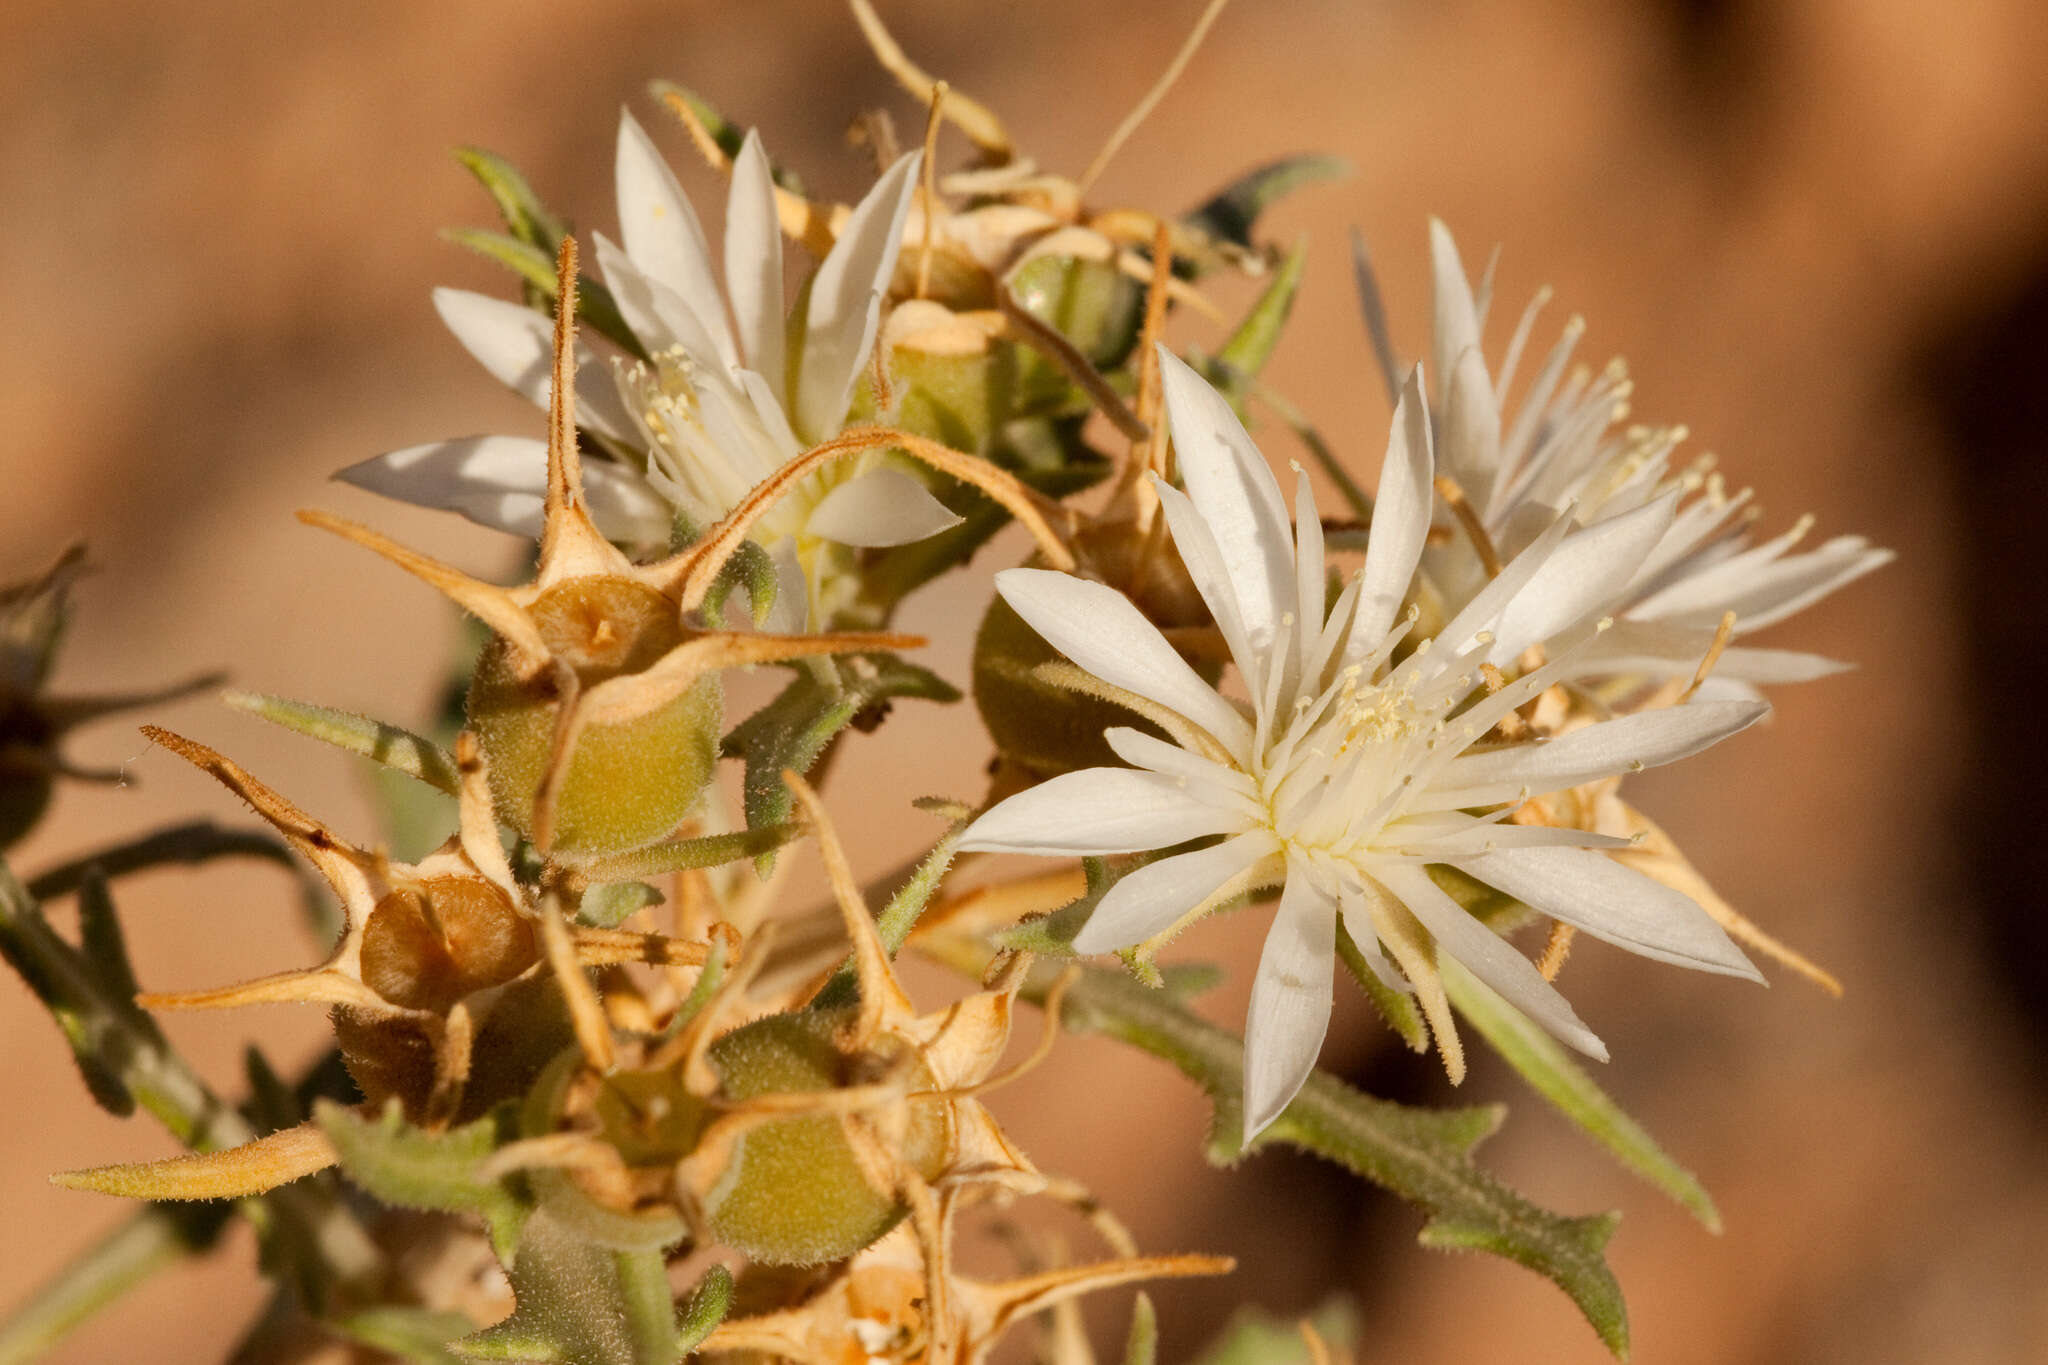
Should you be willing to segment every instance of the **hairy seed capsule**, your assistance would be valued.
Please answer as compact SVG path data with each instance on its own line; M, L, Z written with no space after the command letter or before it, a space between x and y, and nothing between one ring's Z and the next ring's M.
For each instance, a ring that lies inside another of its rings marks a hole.
M876 1241L907 1213L903 1203L872 1185L838 1115L778 1119L750 1131L737 1145L731 1164L710 1190L703 1204L713 1236L758 1261L778 1265L813 1265L847 1257ZM775 1093L818 1092L875 1081L892 1070L888 1052L848 1057L833 1040L847 1017L841 1012L805 1011L768 1016L725 1035L710 1049L727 1097L736 1101ZM929 1180L943 1167L948 1134L943 1100L898 1100L866 1115L901 1161ZM910 1091L931 1088L930 1072L916 1061L902 1080Z
M721 718L721 688L714 673L643 716L619 724L587 726L574 746L557 801L554 850L566 854L605 854L642 847L669 835L685 818L711 774ZM528 612L555 657L569 664L584 689L616 677L642 672L684 641L674 601L630 578L594 576L567 580L542 593ZM531 833L535 798L545 773L560 705L552 678L520 679L514 666L515 652L502 640L492 640L479 661L468 695L468 719L486 756L497 815L522 833Z

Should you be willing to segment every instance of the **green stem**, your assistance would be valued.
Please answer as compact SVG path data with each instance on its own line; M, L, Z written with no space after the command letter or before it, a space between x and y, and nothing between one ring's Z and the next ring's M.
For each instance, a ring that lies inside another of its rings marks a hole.
M187 1205L148 1204L50 1278L0 1328L0 1365L21 1365L53 1347L63 1337L160 1270L212 1247L233 1209L223 1202Z

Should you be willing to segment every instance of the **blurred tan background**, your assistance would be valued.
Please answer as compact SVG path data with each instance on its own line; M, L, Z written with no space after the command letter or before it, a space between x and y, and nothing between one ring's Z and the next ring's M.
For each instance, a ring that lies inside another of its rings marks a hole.
M1728 1227L1717 1239L1610 1163L1495 1066L1481 1066L1459 1097L1515 1103L1487 1162L1552 1208L1625 1211L1613 1247L1643 1362L2027 1362L2048 1358L2043 929L2031 763L2040 750L2040 498L2048 492L2048 11L2035 0L1504 4L1239 2L1092 197L1177 211L1274 154L1319 149L1348 156L1357 173L1284 204L1266 231L1312 242L1310 288L1270 373L1369 479L1387 417L1352 304L1343 234L1367 231L1408 353L1426 340L1425 214L1445 216L1475 263L1502 242L1496 327L1542 282L1590 321L1585 357L1628 356L1645 420L1684 420L1781 527L1801 510L1898 548L1901 559L1770 640L1861 661L1860 672L1780 692L1778 722L1635 790L1728 896L1848 981L1840 1004L1780 972L1765 992L1582 947L1563 982L1617 1055L1601 1077L1715 1192ZM137 686L224 665L240 684L419 722L454 632L428 591L289 516L310 501L362 516L484 573L510 572L502 539L325 483L328 472L378 451L446 435L540 427L442 332L427 299L435 283L504 290L506 278L434 236L493 216L448 149L472 141L509 156L581 230L610 229L611 142L621 101L654 127L701 205L716 189L642 90L657 75L700 88L827 194L857 192L865 164L842 137L853 112L876 104L917 125L836 4L279 4L13 0L0 14L0 579L24 576L81 536L98 562L59 681L75 690ZM1163 1293L1167 1359L1185 1358L1241 1298L1293 1313L1341 1288L1362 1305L1366 1362L1595 1362L1603 1352L1562 1295L1512 1264L1418 1250L1409 1208L1307 1159L1271 1153L1228 1175L1200 1163L1201 1103L1163 1065L1089 1039L995 1103L1040 1164L1081 1177L1127 1214L1148 1247L1236 1253L1233 1282ZM1168 59L1200 6L1193 0L981 5L884 0L882 10L921 63L997 108L1043 164L1075 173ZM47 1020L11 976L0 982L0 1309L125 1214L112 1202L47 1186L48 1170L168 1153L166 1136L94 1109ZM145 986L196 987L311 960L278 873L244 866L135 878L121 896ZM841 760L839 812L872 874L934 833L905 803L922 792L977 795L983 753L970 712L903 709ZM215 1361L262 1299L246 1238L166 1275L76 1335L55 1360ZM242 817L230 797L116 721L77 741L81 758L133 767L131 788L70 791L15 861L26 870L181 816ZM333 755L200 700L152 717L221 747L350 834L375 835L359 774ZM291 1066L316 1054L325 1028L312 1010L172 1019L174 1037L229 1092L248 1037ZM1447 1099L1432 1063L1392 1054L1345 990L1325 1063L1399 1099ZM937 665L957 679L993 552L962 583L912 603ZM1250 954L1264 928L1254 916L1189 937L1190 956ZM1209 1002L1219 1018L1241 1018L1243 980ZM1175 341L1214 345L1215 331L1183 316ZM1121 1333L1122 1301L1092 1311L1103 1333Z

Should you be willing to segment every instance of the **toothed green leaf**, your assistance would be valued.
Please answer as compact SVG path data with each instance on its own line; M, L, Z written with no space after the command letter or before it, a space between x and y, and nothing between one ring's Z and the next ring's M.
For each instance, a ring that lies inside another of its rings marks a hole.
M416 1365L461 1365L462 1359L449 1344L475 1330L475 1325L460 1313L397 1305L384 1305L328 1320L330 1326L350 1340Z
M475 1214L485 1221L500 1260L509 1260L531 1209L531 1197L519 1176L491 1180L478 1174L480 1166L513 1135L508 1118L494 1114L464 1126L435 1134L406 1123L394 1100L379 1116L367 1118L329 1100L316 1103L313 1117L338 1152L344 1176L382 1202L404 1208Z
M528 1218L507 1271L516 1297L515 1311L505 1321L453 1343L453 1351L467 1359L536 1362L566 1362L570 1365L671 1365L681 1357L682 1345L662 1259L658 1253L614 1253L581 1240L545 1212Z
M1713 1201L1695 1177L1666 1153L1647 1132L1609 1097L1559 1043L1450 958L1440 963L1447 995L1460 1014L1534 1089L1624 1165L1687 1209L1710 1231L1720 1232L1721 1220Z
M1629 1333L1619 1286L1601 1254L1617 1215L1569 1217L1539 1209L1474 1165L1471 1152L1497 1128L1505 1112L1498 1104L1436 1111L1373 1098L1319 1070L1277 1119L1257 1137L1257 1146L1280 1141L1324 1157L1416 1204L1429 1216L1420 1240L1431 1247L1485 1250L1509 1258L1549 1278L1572 1298L1603 1341L1617 1357L1626 1355ZM1230 1164L1243 1157L1241 1105L1244 1046L1240 1038L1193 1015L1166 991L1149 989L1120 971L1084 966L1066 990L1062 1022L1076 1032L1102 1032L1166 1060L1206 1091L1215 1109L1206 1153L1216 1164ZM949 939L931 947L962 970L977 972L987 963L986 949ZM1047 962L1034 969L1024 992L1040 1003L1065 964Z

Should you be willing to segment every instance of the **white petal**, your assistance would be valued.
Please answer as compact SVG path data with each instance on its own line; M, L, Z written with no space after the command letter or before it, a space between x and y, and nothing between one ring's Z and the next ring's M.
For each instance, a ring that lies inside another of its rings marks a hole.
M1074 941L1075 951L1089 955L1135 945L1169 928L1231 880L1278 850L1278 840L1264 830L1236 836L1208 849L1173 856L1148 864L1123 878L1106 893Z
M1434 464L1429 415L1422 393L1422 375L1419 365L1403 384L1394 414L1371 522L1359 598L1346 657L1361 658L1380 644L1409 590L1432 521Z
M1115 755L1131 765L1212 790L1221 801L1230 793L1250 799L1256 791L1255 783L1247 774L1130 727L1116 726L1105 729L1104 738Z
M1621 591L1669 527L1679 494L1676 489L1649 504L1569 534L1502 612L1489 658L1496 663L1514 660L1528 648L1585 621L1609 613Z
M978 818L964 834L960 849L1059 856L1089 856L1157 850L1209 835L1243 831L1244 818L1213 802L1201 800L1182 783L1153 773L1117 768L1095 768L1058 775L1002 801Z
M1440 889L1419 866L1374 868L1375 878L1410 910L1437 940L1440 952L1447 953L1540 1026L1565 1043L1599 1060L1608 1060L1605 1045L1583 1024L1564 997L1517 951Z
M1782 684L1810 681L1850 670L1854 665L1809 653L1786 650L1738 647L1725 648L1717 661L1713 676L1730 678L1749 683Z
M806 522L807 533L855 547L890 547L919 541L959 524L963 519L940 503L924 485L903 471L883 466L868 470L836 486L815 506Z
M1550 916L1641 955L1695 969L1743 977L1760 982L1763 978L1721 928L1691 898L1593 851L1546 848L1487 854L1454 862L1462 870Z
M774 198L772 173L757 130L749 130L732 168L723 248L727 290L737 327L743 364L761 375L776 396L784 393L786 340L782 236Z
M505 436L484 436L426 444L385 454L338 471L335 479L414 505L456 512L480 525L537 538L542 527L546 485L547 448L544 441ZM672 510L637 472L609 461L589 460L583 466L586 500L598 528L608 539L634 545L667 544Z
M1172 430L1176 459L1193 504L1210 529L1225 562L1251 648L1263 654L1271 648L1282 615L1291 612L1295 594L1293 539L1287 508L1277 481L1226 399L1162 344L1159 348L1166 409Z
M1149 476L1158 495L1175 548L1217 626L1253 697L1262 696L1266 656L1255 651L1247 634L1228 566L1211 530L1187 495L1154 474Z
M616 151L615 176L621 231L627 257L639 271L674 294L691 313L726 365L738 364L737 353L725 322L724 304L712 269L702 226L664 158L630 112L622 109Z
M599 232L593 235L599 270L630 330L648 352L657 354L679 345L699 366L724 367L717 342L695 313L673 289L635 265L627 253Z
M1643 712L1585 726L1553 739L1457 757L1442 770L1428 794L1427 807L1441 809L1487 805L1514 799L1518 790L1538 795L1671 762L1698 752L1760 720L1770 709L1764 705L1733 703L1696 703Z
M1289 874L1259 962L1248 1009L1245 1038L1244 1135L1247 1143L1278 1116L1311 1074L1327 1032L1331 1010L1337 909L1328 896L1316 889L1298 860L1290 860Z
M1504 611L1550 558L1571 528L1571 514L1567 512L1556 517L1527 547L1508 562L1499 574L1481 588L1434 637L1442 645L1450 645L1452 654L1461 654L1471 647L1479 631L1494 629Z
M1359 887L1347 884L1341 887L1339 907L1344 926L1368 966L1380 983L1398 994L1413 996L1415 989L1388 958L1381 947Z
M433 294L435 306L446 325L468 351L494 377L544 410L549 405L552 386L553 320L530 308L470 291L438 287ZM615 440L631 443L633 427L612 378L589 348L577 343L577 374L578 424Z
M1121 594L1103 585L1052 571L1020 568L998 572L995 583L1004 600L1042 637L1081 668L1104 681L1171 709L1209 732L1232 753L1240 753L1252 735L1243 717L1189 666L1149 621Z
M902 224L916 181L921 152L900 157L852 212L812 282L805 324L805 337L794 420L800 437L819 442L839 432L845 420L856 380L874 345L880 302L890 282L902 241Z
M1429 222L1433 283L1433 358L1441 407L1447 395L1458 356L1468 351L1477 351L1481 342L1475 302L1456 245L1446 225L1432 215Z
M1500 419L1492 383L1480 352L1474 347L1456 355L1447 389L1438 461L1444 471L1457 481L1483 522L1494 521L1495 503L1494 490L1500 467Z

